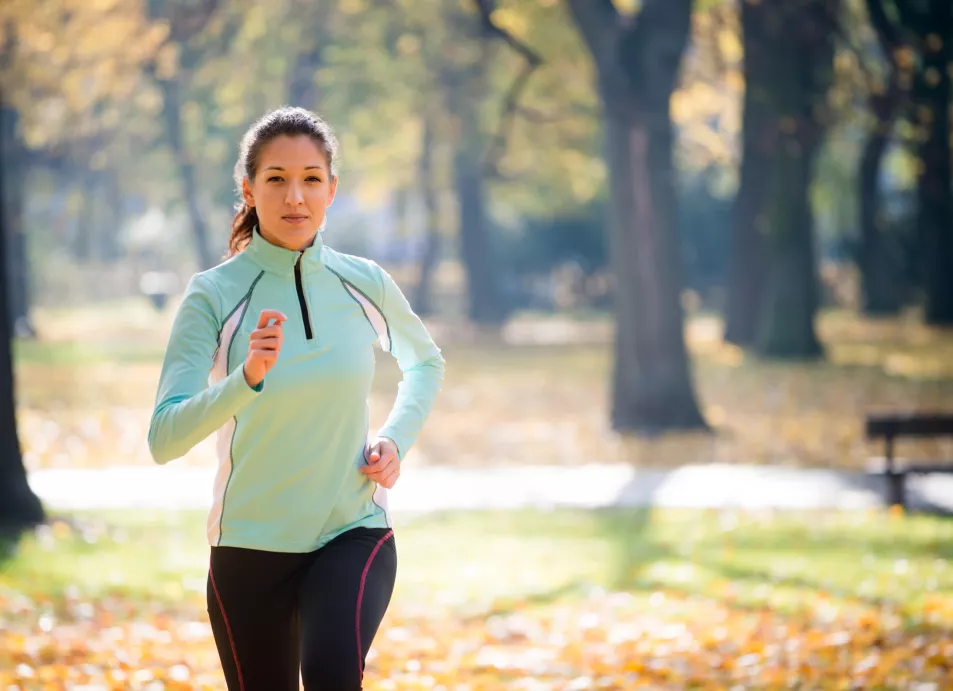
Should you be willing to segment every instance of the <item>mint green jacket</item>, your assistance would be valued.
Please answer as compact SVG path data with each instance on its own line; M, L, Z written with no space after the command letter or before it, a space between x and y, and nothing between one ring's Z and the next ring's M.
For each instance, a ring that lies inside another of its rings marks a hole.
M415 442L431 410L443 380L445 359L391 276L373 261L337 252L323 244L319 233L312 247L296 252L270 244L256 230L247 248L220 265L192 276L175 316L161 372L148 438L154 462L163 464L180 457L210 435L216 432L218 464L207 525L209 544L285 552L307 552L321 547L340 533L354 527L391 527L385 490L359 471L369 451L369 414L367 401L375 369L374 342L394 357L403 374L391 412L377 434L395 441L402 459ZM242 366L262 309L278 309L287 316L280 356L261 384L252 389L245 380Z

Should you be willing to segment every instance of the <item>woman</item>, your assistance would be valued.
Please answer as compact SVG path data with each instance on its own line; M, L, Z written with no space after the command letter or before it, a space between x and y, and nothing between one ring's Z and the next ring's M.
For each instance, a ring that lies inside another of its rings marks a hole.
M385 495L400 475L400 460L414 443L432 407L443 378L445 360L392 278L375 262L340 253L324 245L320 233L337 188L337 144L328 124L302 108L281 108L255 122L243 139L235 175L244 203L233 220L228 261L191 278L173 322L149 433L150 451L160 465L181 456L216 430L219 464L207 526L211 552L207 583L208 613L230 691L278 691L298 689L299 672L307 691L360 689L366 655L391 598L396 576L396 547ZM374 341L394 356L404 375L392 411L374 439L369 439L367 398L374 374Z

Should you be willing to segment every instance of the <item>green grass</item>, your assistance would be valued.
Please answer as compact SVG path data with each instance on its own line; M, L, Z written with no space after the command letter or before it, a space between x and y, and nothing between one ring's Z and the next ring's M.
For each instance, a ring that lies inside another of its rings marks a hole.
M734 512L605 510L590 512L561 510L435 514L397 523L399 573L397 598L478 611L502 610L524 601L542 603L583 597L594 588L650 592L659 590L730 601L737 607L766 607L785 612L797 611L822 597L848 605L888 607L918 622L937 601L953 612L953 520L929 517L895 517L874 513L743 514ZM175 601L187 596L204 598L206 553L203 512L142 512L104 512L76 515L71 529L60 523L24 539L0 571L0 590L46 594L54 598L73 587L91 598L113 593Z
M21 341L16 342L14 348L14 357L18 363L31 365L76 366L95 364L161 363L163 355L163 345L158 343L149 344L122 342L90 343L78 341Z

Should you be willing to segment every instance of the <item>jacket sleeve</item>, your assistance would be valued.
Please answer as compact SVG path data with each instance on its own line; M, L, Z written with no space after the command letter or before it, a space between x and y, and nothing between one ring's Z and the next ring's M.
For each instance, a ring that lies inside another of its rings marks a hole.
M399 385L394 405L387 419L378 432L378 436L390 438L396 443L400 458L404 458L417 439L432 408L443 381L445 368L445 360L420 319L413 311L409 303L391 276L382 268L378 266L383 285L383 292L381 308L388 330L386 347L396 360L403 376Z
M198 273L190 280L175 316L162 367L148 437L150 453L156 463L163 464L182 456L223 425L262 390L264 382L252 389L244 378L243 367L236 367L232 373L209 387L208 380L219 339L221 326L216 315L217 291L207 278Z

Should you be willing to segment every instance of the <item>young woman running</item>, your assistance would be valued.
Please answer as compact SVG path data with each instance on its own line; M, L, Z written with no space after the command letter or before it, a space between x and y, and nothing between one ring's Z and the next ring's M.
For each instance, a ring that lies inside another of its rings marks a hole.
M396 547L385 495L400 475L400 462L417 438L439 391L445 370L442 355L390 275L373 261L340 253L323 244L320 232L337 187L337 148L331 128L312 112L284 107L261 118L243 137L235 178L245 202L233 220L228 260L191 278L175 317L161 373L149 434L150 451L160 465L180 457L217 430L218 467L206 530L211 549L207 585L208 611L229 691L290 691L299 689L299 674L307 691L360 690L366 656L392 596L396 573ZM374 438L369 437L367 400L374 372L374 341L395 357L403 375L392 411Z

